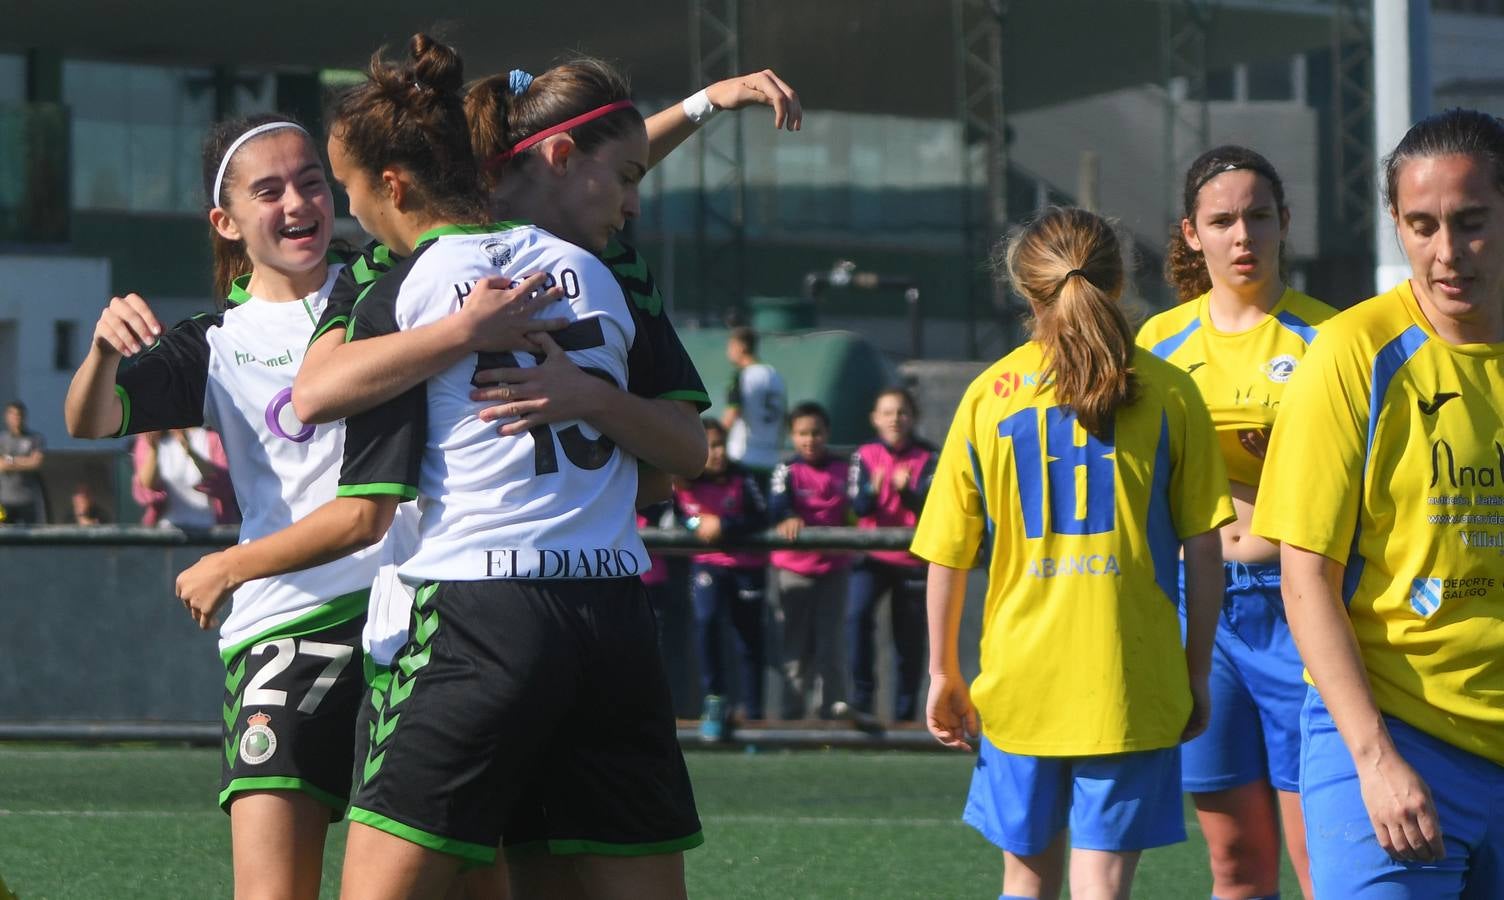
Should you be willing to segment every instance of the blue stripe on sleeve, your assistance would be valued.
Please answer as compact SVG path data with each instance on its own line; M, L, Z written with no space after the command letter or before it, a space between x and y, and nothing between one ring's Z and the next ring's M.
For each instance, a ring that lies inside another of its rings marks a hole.
M990 513L979 457L973 444L968 440L967 447L970 461L984 517L985 529L984 545L981 549L979 564L985 567L990 564L990 557L994 543L995 525Z
M1179 332L1157 343L1151 348L1151 352L1156 356L1162 359L1167 359L1196 331L1200 328L1201 324L1199 317L1192 320L1188 325Z
M1155 453L1153 474L1150 489L1147 522L1147 535L1156 581L1171 603L1176 605L1179 595L1179 561L1181 541L1175 529L1169 500L1170 484L1170 440L1167 415L1162 412L1160 436Z
M1279 313L1276 317L1277 321L1287 329L1297 335L1308 345L1314 341L1317 333L1316 329L1290 311L1286 310Z

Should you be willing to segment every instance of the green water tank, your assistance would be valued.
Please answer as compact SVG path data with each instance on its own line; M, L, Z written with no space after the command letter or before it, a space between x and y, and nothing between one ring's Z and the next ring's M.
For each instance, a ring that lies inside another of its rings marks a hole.
M787 334L815 328L817 321L817 313L814 301L805 298L793 297L754 296L748 299L750 325L761 334Z
M875 439L868 418L876 394L885 387L903 383L894 365L877 347L860 334L848 331L829 330L779 334L760 334L758 357L778 370L785 383L790 408L804 400L818 401L829 411L832 421L831 444L850 447ZM713 404L708 414L719 419L731 384L732 368L726 356L727 329L686 329L679 334L705 382Z

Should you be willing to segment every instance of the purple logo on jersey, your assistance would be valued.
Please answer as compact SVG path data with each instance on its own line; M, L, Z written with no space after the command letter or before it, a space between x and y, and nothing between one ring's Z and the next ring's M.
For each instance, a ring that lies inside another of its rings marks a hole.
M303 443L309 441L315 433L315 425L304 425L302 429L295 434L289 434L282 426L280 422L281 411L291 403L292 395L292 390L289 386L277 394L267 408L265 416L266 424L272 433L286 440L296 443Z

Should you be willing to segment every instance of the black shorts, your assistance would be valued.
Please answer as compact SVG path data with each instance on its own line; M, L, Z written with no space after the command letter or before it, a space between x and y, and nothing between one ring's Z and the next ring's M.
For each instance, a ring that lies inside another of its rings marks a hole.
M397 656L386 693L374 696L368 751L357 763L358 787L349 818L435 850L489 865L504 834L508 847L526 844L560 854L645 855L683 851L703 842L687 770L677 742L674 713L657 646L655 618L641 581L634 579L449 582L424 585L417 594L408 642Z
M331 822L340 819L350 799L356 715L366 692L359 642L365 618L363 614L353 619L313 631L303 631L294 624L285 633L272 632L236 654L227 665L223 719L223 764L219 803L227 812L234 795L246 791L300 790L331 807Z

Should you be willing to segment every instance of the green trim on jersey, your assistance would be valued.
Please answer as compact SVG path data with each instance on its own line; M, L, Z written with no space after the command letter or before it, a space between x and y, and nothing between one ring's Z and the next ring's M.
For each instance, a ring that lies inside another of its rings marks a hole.
M439 836L396 821L383 815L358 807L350 807L349 820L380 830L429 849L487 865L495 862L496 848Z
M237 306L242 304L252 298L252 294L248 291L248 285L252 276L248 273L234 279L231 284L231 288L226 299L227 303Z
M691 390L674 390L659 395L658 399L677 400L689 402L695 405L701 413L707 410L712 404L707 392Z
M233 794L253 791L284 790L298 791L307 794L319 802L332 808L331 821L340 821L348 805L348 800L320 788L303 779L289 776L263 776L263 777L234 778L225 789L220 792L218 800L220 806L226 813L230 813L230 802Z
M702 830L685 837L649 843L614 843L586 840L562 840L542 839L504 847L508 855L527 856L544 852L557 856L587 854L620 857L638 857L683 852L703 845L705 840Z
M317 329L309 341L309 347L325 334L336 328L348 329L349 316L337 316L330 319L328 323L321 329Z
M415 486L386 482L377 483L339 486L336 493L338 497L370 496L374 495L389 496L394 495L403 500L411 500L416 498L419 490Z
M123 386L116 384L114 390L121 403L122 411L120 428L112 437L119 438L125 437L129 432L131 409L131 401L128 393Z
M370 587L368 587L336 597L304 614L275 626L260 634L243 640L220 652L227 669L236 656L252 646L272 639L301 636L343 624L366 613L369 602Z
M414 250L443 236L452 235L473 235L500 232L527 225L532 223L521 220L507 220L499 222L473 225L450 224L438 226L420 234L414 243Z

